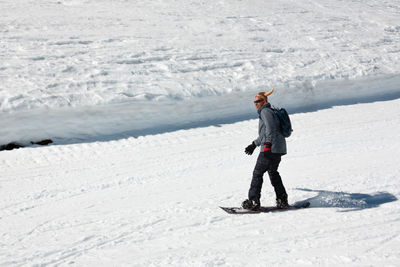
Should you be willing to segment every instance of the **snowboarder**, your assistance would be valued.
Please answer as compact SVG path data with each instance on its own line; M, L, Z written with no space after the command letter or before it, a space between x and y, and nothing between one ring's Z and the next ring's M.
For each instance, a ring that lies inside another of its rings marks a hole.
M256 210L260 209L260 204L261 190L263 182L263 175L268 172L269 177L276 194L276 206L283 209L288 207L288 197L280 176L278 169L281 160L281 156L287 154L285 137L280 133L279 126L279 121L271 107L271 105L268 101L268 96L272 94L274 89L272 89L268 92L260 92L255 97L254 103L259 115L258 138L245 148L245 153L251 155L257 146L261 146L261 151L258 157L253 173L251 184L248 195L248 198L242 204L243 209Z

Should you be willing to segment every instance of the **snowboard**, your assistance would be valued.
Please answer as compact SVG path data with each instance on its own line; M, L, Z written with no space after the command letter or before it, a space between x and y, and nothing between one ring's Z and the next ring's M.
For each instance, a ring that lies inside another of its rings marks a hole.
M221 209L230 214L256 214L260 213L277 212L287 211L301 209L307 208L310 206L310 202L304 202L300 203L296 203L292 205L291 205L287 208L282 209L275 207L277 206L271 207L262 207L258 210L255 211L251 210L244 209L241 207L220 207Z

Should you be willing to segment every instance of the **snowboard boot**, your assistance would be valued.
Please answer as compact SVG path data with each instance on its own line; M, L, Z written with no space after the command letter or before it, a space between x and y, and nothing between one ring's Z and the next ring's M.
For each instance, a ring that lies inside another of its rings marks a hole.
M276 204L278 209L285 209L289 207L287 196L288 197L286 194L276 199Z
M251 210L256 211L260 209L260 201L259 199L255 199L251 200L247 199L242 203L242 208L249 210Z

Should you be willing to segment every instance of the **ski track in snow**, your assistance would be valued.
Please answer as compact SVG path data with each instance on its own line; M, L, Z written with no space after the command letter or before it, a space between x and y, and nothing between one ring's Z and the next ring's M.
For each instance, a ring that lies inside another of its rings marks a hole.
M309 209L288 212L237 216L228 215L217 207L239 205L246 196L255 159L244 154L243 149L256 134L258 120L250 120L234 123L111 141L19 149L0 153L0 195L0 265L8 266L39 265L77 265L182 266L318 265L333 266L398 265L400 261L399 223L400 219L398 178L400 174L396 157L399 151L400 99L388 101L335 107L314 112L293 114L292 119L295 132L288 140L289 153L282 161L280 171L289 193L290 202L309 200L313 206ZM274 201L272 188L266 179L261 202L271 206Z

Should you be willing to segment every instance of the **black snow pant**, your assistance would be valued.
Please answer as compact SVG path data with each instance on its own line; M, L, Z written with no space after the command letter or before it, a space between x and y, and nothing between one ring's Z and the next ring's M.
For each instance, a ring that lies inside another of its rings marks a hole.
M284 196L287 196L286 191L282 182L281 177L278 171L277 172L281 159L281 155L274 153L265 156L264 153L260 153L258 157L257 162L254 169L250 188L248 196L250 200L256 199L260 199L261 195L261 191L263 182L263 176L265 172L269 172L268 173L271 183L274 188L276 194L276 198L280 198Z

